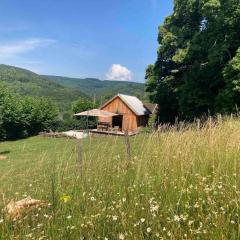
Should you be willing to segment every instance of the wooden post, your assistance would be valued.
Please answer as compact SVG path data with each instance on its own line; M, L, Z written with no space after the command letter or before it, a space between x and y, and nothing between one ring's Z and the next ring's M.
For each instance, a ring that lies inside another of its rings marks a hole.
M82 175L83 171L83 156L82 152L83 154L82 140L80 139L78 140L77 141L77 167L78 165L80 175Z
M129 139L128 130L125 130L125 138L124 136L125 140L125 143L127 156L130 161L131 158L131 150L130 143Z
M125 130L124 133L125 144L127 157L126 161L125 170L128 171L131 165L130 166L131 162L131 150L129 138L128 131L129 130ZM125 182L124 186L125 184L124 190L125 188L125 195L128 202L129 199L129 194L128 187L130 183L129 182L129 178L126 178Z
M201 124L200 119L197 119L197 130L200 130L201 126Z
M238 105L235 105L236 111L236 116L239 117L239 112Z

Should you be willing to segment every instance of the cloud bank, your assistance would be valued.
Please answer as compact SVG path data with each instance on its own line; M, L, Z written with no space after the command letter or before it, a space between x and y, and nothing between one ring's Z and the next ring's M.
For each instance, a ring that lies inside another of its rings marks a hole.
M26 53L33 50L37 48L49 46L51 44L56 42L56 41L52 39L36 38L34 39L29 39L20 41L1 44L0 49L0 57L12 57L16 56L20 54Z
M108 80L125 81L131 81L132 79L132 72L130 70L123 66L119 64L113 64L109 70L106 75L106 79Z

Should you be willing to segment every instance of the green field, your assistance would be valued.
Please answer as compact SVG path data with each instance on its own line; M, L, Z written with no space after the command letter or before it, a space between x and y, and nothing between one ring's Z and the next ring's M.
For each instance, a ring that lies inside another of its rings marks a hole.
M130 139L131 149L131 156L127 155L124 137L97 137L84 140L82 146L75 140L35 137L14 142L0 142L0 155L7 156L5 160L0 160L0 209L4 207L11 199L19 200L27 196L49 202L51 206L39 208L14 221L8 219L4 211L0 211L0 239L101 239L105 240L128 239L240 239L240 231L239 206L240 202L240 119L223 120L215 125L210 121L199 130L193 125L173 127L155 134L143 133Z

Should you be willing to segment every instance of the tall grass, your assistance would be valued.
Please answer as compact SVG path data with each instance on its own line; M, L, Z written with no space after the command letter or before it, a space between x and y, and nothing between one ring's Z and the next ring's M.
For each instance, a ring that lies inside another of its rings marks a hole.
M240 199L240 123L239 119L221 119L215 124L211 119L203 125L179 125L172 127L163 127L157 132L150 134L143 134L130 138L131 155L129 155L129 146L126 147L126 139L119 137L98 137L84 140L82 145L73 140L55 139L50 139L38 137L16 142L0 143L0 150L9 150L8 159L0 162L0 207L4 207L10 199L20 199L27 195L50 202L53 206L40 208L14 221L8 219L4 213L0 213L0 239L105 239L134 239L138 240L145 239L240 239L240 231L239 207Z

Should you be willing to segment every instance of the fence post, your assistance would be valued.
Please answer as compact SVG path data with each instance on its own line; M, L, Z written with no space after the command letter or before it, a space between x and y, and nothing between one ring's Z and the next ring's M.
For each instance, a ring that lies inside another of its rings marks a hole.
M125 142L127 156L130 161L131 158L131 148L129 139L128 130L125 130L124 134Z
M77 141L77 165L79 169L80 175L82 175L83 171L83 153L82 140L80 139L78 140Z
M200 119L197 119L197 130L199 131L201 127L201 123Z

